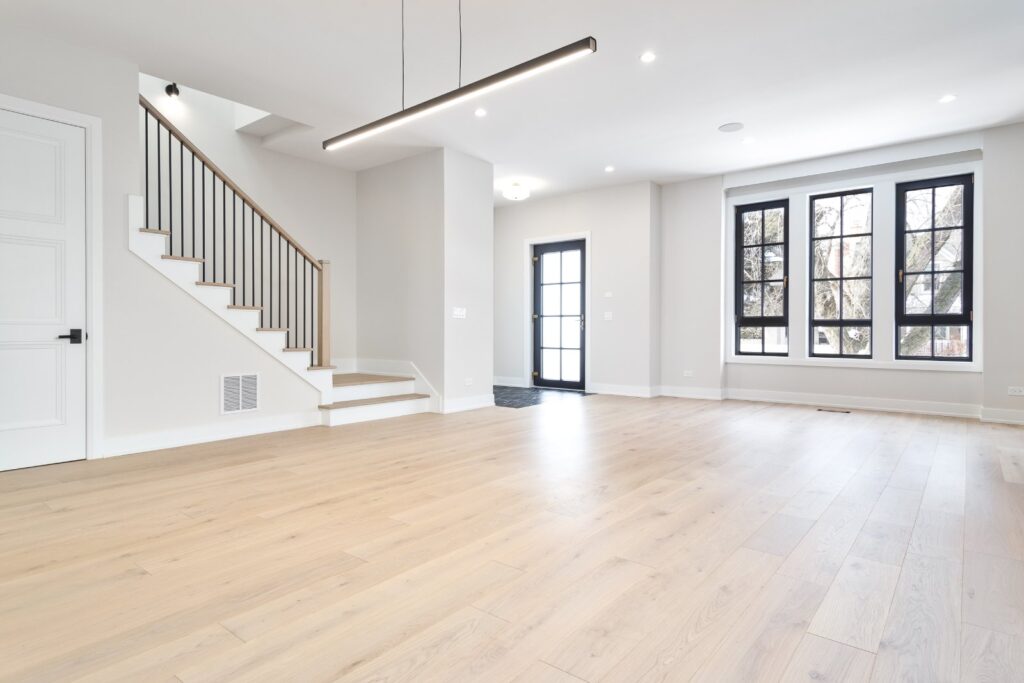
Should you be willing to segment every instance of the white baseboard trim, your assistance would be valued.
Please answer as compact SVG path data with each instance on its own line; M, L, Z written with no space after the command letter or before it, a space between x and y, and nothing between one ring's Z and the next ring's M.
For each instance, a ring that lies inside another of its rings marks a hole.
M655 389L650 386L588 383L585 391L589 393L615 395L633 397L650 398L656 395Z
M112 457L255 435L320 425L322 420L319 410L269 416L249 417L242 419L227 419L222 423L122 436L106 436L101 457Z
M357 359L353 358L331 358L331 365L335 366L334 374L353 373L357 372Z
M982 422L999 423L1017 425L1024 425L1024 410L986 408L982 408L980 418Z
M442 402L442 413L446 414L467 411L487 407L491 407L495 406L493 393L479 395L454 399L444 399Z
M430 397L428 411L437 413L441 412L441 398L440 394L413 361L369 358L360 358L356 360L356 371L377 374L406 375L414 377L417 393L427 393Z
M796 392L726 388L724 398L733 400L808 405L835 408L909 413L977 419L981 417L981 407L973 404L884 398Z
M662 385L657 387L658 395L663 396L682 398L710 400L722 401L724 397L722 388L716 387L693 387Z
M527 388L531 386L529 379L520 377L510 377L494 376L493 381L494 385L499 386L517 387L522 388Z

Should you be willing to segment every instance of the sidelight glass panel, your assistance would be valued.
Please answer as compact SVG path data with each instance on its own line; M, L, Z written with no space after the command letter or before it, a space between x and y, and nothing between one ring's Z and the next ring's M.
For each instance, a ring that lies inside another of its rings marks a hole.
M562 252L562 270L561 274L562 282L581 282L581 253L578 249Z
M548 252L541 255L542 277L542 283L557 283L561 281L560 253L556 252Z
M561 317L541 317L542 331L542 347L555 348L560 347L560 333Z
M563 381L574 382L580 381L580 351L576 350L563 350L561 353L561 378Z
M580 348L581 333L580 324L580 317L565 317L561 319L561 347L577 349Z
M562 315L581 315L581 284L567 284L562 286L562 302L561 307Z
M932 189L913 190L906 192L905 207L905 230L909 231L922 230L928 230L932 228Z
M935 228L959 227L963 225L963 208L964 188L962 184L953 186L935 188Z
M542 285L542 306L541 315L548 316L561 314L561 293L562 285Z
M541 359L541 375L542 379L556 381L561 379L560 357L561 352L557 349L543 349Z

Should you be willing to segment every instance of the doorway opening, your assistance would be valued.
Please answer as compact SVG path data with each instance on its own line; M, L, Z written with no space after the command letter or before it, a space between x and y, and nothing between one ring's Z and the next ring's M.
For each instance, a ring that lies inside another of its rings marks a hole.
M532 382L534 386L582 391L586 388L585 366L586 350L586 243L584 239L550 243L534 244L532 253L533 277L533 361Z

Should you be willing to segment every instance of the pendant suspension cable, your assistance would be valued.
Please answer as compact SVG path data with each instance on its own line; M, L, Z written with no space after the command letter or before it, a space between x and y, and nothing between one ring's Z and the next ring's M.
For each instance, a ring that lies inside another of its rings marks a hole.
M401 107L404 112L405 109L405 25L405 0L401 0Z
M462 74L463 52L463 39L462 16L462 0L458 0L459 39L459 54L458 77L458 87L462 88Z

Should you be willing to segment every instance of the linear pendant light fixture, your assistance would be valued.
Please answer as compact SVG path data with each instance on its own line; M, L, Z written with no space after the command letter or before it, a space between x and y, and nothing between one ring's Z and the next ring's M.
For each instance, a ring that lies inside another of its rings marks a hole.
M592 37L587 37L548 53L441 95L324 141L322 146L326 150L334 150L368 138L471 98L476 97L595 52L597 48L597 41Z

